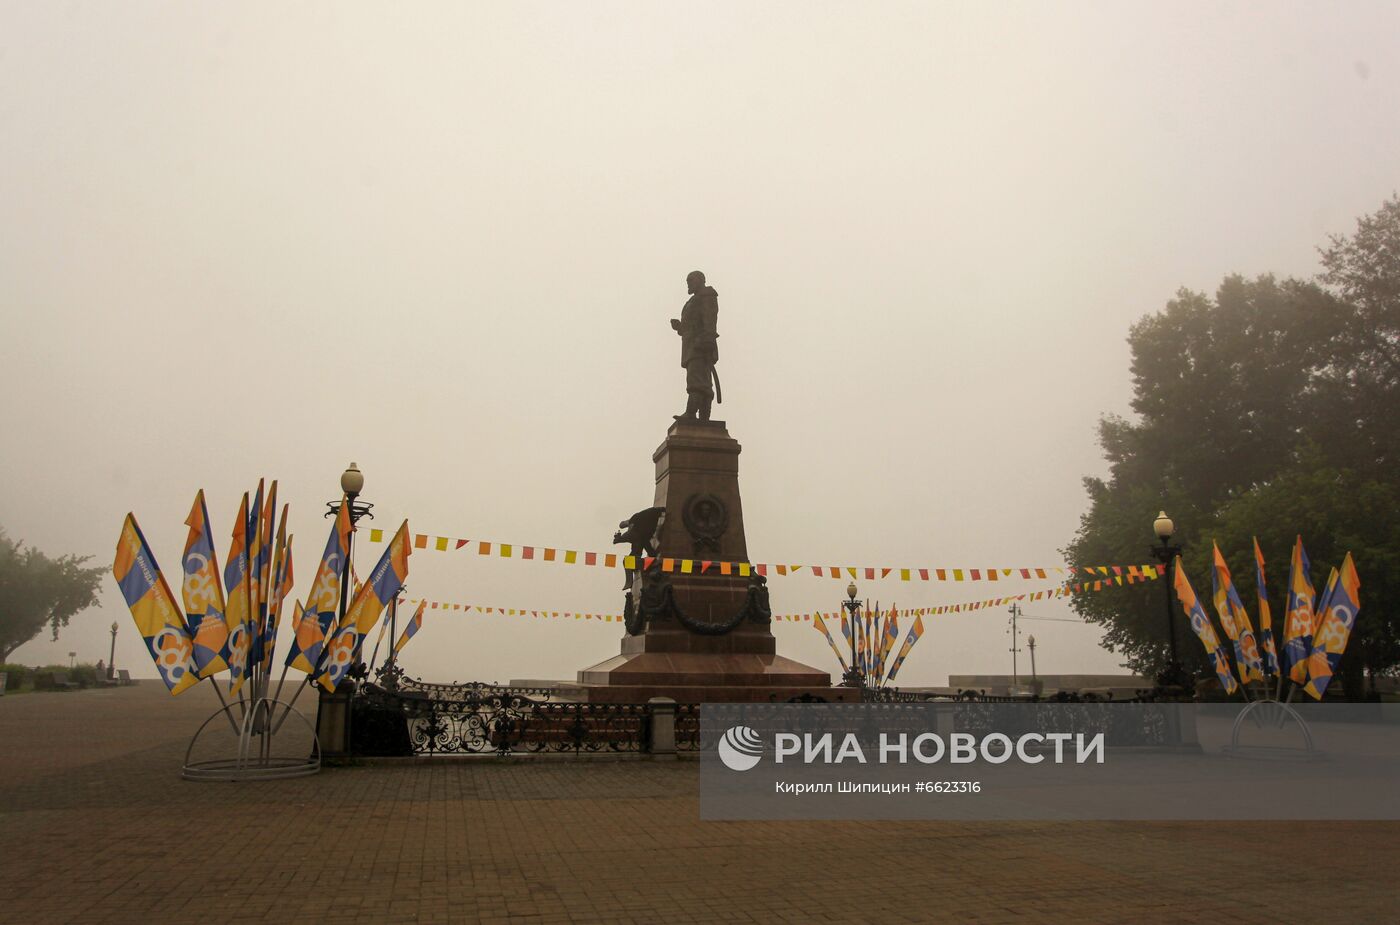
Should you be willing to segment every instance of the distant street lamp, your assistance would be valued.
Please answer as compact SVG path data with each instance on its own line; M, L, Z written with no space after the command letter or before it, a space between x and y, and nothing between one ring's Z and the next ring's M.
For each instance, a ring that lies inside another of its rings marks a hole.
M115 620L111 625L110 629L111 635L111 649L108 662L107 671L107 678L109 680L115 676L114 664L115 652L115 642L119 626Z
M1161 544L1150 547L1150 553L1167 567L1163 584L1165 609L1170 649L1170 662L1166 670L1158 676L1158 685L1164 687L1186 687L1185 673L1178 656L1172 602L1175 564L1183 549L1182 545L1170 542L1176 528L1173 521L1163 510L1154 521L1153 529Z
M1030 654L1032 674L1032 683L1034 684L1038 679L1035 662L1035 657L1036 641L1033 634L1028 636L1027 645Z
M70 658L70 668L75 667L75 660L77 652L73 651L70 651L68 654Z
M1019 679L1017 655L1021 649L1017 646L1019 630L1017 621L1022 614L1019 604L1013 604L1008 611L1011 615L1009 632L1012 636L1012 641L1010 651L1013 656L1013 670L1012 693L1019 687Z
M852 580L847 587L847 599L840 604L847 611L850 631L848 635L851 653L851 662L843 677L842 686L858 688L863 688L865 680L864 675L859 666L857 647L857 638L859 631L859 614L861 605L857 598L858 589Z

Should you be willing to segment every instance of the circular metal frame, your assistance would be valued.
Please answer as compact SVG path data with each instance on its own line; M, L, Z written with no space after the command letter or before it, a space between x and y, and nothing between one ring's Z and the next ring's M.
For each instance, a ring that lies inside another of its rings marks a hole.
M1237 716L1233 724L1230 745L1222 749L1222 753L1230 758L1260 760L1316 761L1325 759L1325 754L1317 749L1309 728L1297 711L1286 702L1273 699L1262 699L1249 702ZM1241 732L1245 719L1255 713L1262 714L1253 717L1256 726L1268 724L1281 729L1288 718L1296 724L1302 735L1303 747L1251 745L1240 744Z
M187 749L182 771L183 779L199 781L240 781L285 779L313 775L321 770L321 748L315 730L307 719L299 713L295 714L312 736L312 751L308 757L273 755L273 738L287 717L294 713L291 704L268 698L259 698L245 703L229 704L206 719L193 736ZM191 756L200 737L212 722L225 714L238 734L238 751L234 757L192 761ZM241 722L235 715L235 706L243 708ZM281 717L274 719L278 706L286 708Z

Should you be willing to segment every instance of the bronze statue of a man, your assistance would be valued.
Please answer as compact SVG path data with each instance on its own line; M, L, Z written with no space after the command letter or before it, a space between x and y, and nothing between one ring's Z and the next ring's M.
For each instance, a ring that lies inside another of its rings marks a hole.
M674 416L676 420L709 420L712 403L716 398L719 381L715 366L718 360L717 333L716 328L718 308L716 290L706 284L704 273L697 270L688 274L686 280L690 297L684 306L680 318L671 320L671 326L681 337L681 365L686 369L687 405L684 413Z

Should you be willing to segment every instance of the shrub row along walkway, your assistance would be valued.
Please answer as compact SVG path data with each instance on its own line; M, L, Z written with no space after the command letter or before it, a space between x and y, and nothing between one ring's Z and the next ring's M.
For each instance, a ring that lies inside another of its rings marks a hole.
M302 780L241 785L185 783L178 772L190 734L217 703L205 688L172 700L152 681L138 687L0 698L0 897L7 921L19 922L571 922L841 922L862 920L979 923L1078 922L1275 923L1281 908L1295 921L1388 921L1400 901L1400 823L1320 823L704 823L697 821L697 764L690 761L492 761L339 768Z

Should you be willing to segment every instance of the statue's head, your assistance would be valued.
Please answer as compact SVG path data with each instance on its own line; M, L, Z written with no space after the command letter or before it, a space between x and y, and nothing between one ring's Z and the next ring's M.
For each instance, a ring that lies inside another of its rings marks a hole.
M687 289L688 293L693 295L700 291L705 286L706 282L704 273L698 270L690 272L686 277Z

